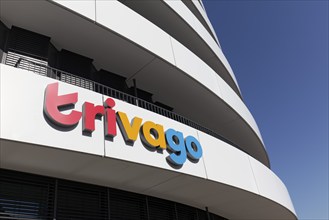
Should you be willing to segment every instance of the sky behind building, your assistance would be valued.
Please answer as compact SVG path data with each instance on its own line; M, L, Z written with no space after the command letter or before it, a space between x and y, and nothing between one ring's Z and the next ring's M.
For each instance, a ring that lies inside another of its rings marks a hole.
M216 31L224 53L231 65L238 81L244 100L257 122L263 137L270 158L272 170L280 177L287 187L294 204L299 219L328 219L328 58L328 13L329 9L328 1L274 1L224 0L203 0L207 13Z

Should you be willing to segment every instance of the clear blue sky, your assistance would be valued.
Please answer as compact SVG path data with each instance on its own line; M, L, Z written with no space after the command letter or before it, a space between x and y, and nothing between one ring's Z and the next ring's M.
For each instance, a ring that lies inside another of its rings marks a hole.
M270 158L272 169L285 183L289 191L297 213L300 219L328 219L328 38L328 12L329 8L327 0L319 1L314 0L294 1L279 0L275 1L227 0L203 0L210 19L219 38L223 51L230 63L238 81L245 102L254 116L260 129Z

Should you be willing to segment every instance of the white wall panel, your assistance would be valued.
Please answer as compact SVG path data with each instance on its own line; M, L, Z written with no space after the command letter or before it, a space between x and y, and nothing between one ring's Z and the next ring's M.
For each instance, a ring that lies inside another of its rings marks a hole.
M218 60L219 58L231 76L238 88L239 88L238 84L232 69L231 67L219 46L201 23L194 15L185 5L185 4L180 1L172 1L169 0L165 1L172 9L182 17L182 19L186 21L196 32L208 45L217 57Z
M217 96L221 97L220 92L220 91L217 84L216 85L216 80L219 76L207 65L198 57L184 46L172 37L172 44L177 67L189 75L197 81L207 87L210 91L214 92Z
M288 208L291 212L296 213L294 207L290 198L289 193L287 189L283 183L275 174L262 164L253 158L249 156L251 166L253 170L259 191L260 195L270 199Z
M213 51L215 54L219 54L220 49L218 45L208 32L204 26L202 24L182 1L176 1L166 0L165 3L170 7L177 13L178 13L181 18L189 24L189 26L193 28L196 33L204 40Z
M77 127L69 131L59 131L46 122L43 113L44 93L47 85L58 81L38 75L28 71L0 64L1 102L1 121L0 134L1 139L10 140L14 147L17 140L18 152L24 152L24 144L19 147L19 143L28 143L29 147L35 147L35 152L28 156L15 153L5 144L7 156L1 159L10 167L18 167L25 163L29 164L30 169L40 169L34 172L46 172L43 168L36 165L47 161L22 161L35 156L39 153L38 148L47 149L59 149L103 156L90 160L72 164L69 172L60 173L55 163L48 163L47 168L58 175L68 175L71 171L82 180L91 181L95 171L88 173L89 169L109 160L128 162L127 167L131 167L130 172L134 170L134 162L149 167L158 168L158 172L172 171L176 174L186 174L179 179L188 179L193 176L202 184L212 183L214 188L219 192L229 186L235 193L252 197L258 194L273 201L270 206L281 207L277 203L287 207L291 212L295 213L287 190L279 178L268 168L243 152L217 139L183 124L149 111L116 99L116 104L113 109L126 113L130 120L137 115L145 121L149 121L163 125L165 131L170 128L174 129L183 133L184 137L191 135L198 139L203 149L203 157L196 163L187 160L180 169L171 167L165 159L169 154L165 149L162 153L155 151L150 151L143 146L139 136L133 146L126 145L117 125L117 136L111 140L104 140L104 125L103 120L96 120L96 128L91 137L82 135L81 120ZM59 95L78 92L78 102L74 109L81 111L83 102L87 101L97 105L102 105L102 100L108 97L65 83L59 82ZM139 165L138 171L142 175L148 176L147 168L143 171L144 167ZM133 181L140 175L130 173L129 180ZM164 185L149 186L153 191L158 186L160 191L166 184L165 180ZM219 197L209 198L209 202L223 201ZM134 189L134 183L124 185ZM192 192L192 196L198 196L199 192ZM66 151L57 151L64 155ZM171 173L168 177L177 177ZM107 169L102 169L102 175ZM179 183L184 187L184 182ZM245 205L242 200L240 205ZM182 194L180 199L186 196ZM15 162L15 158L20 161Z
M250 164L249 165L248 155L224 142L220 140L206 134L202 132L198 131L199 139L204 145L204 154L203 158L205 165L208 179L213 181L220 182L225 184L230 185L258 194L257 186L254 178Z
M226 187L231 189L237 194L241 193L241 189L251 193L251 198L260 193L259 200L271 201L271 205L281 208L281 204L295 213L287 189L279 178L268 168L243 152L213 137L178 122L130 104L117 100L114 109L127 113L129 120L136 116L141 117L144 121L151 121L164 126L165 130L172 128L183 133L185 137L191 135L200 141L203 151L203 157L196 163L187 160L180 169L174 168L167 163L166 158L169 154L165 149L163 152L151 151L145 148L138 137L133 146L125 145L120 129L117 126L117 135L112 141L104 139L104 120L95 120L96 128L90 137L82 134L82 119L75 128L69 131L61 131L51 126L46 121L43 110L45 88L49 84L59 81L48 78L20 69L0 64L0 136L2 143L9 142L22 152L28 152L23 143L28 143L29 148L35 148L27 157L23 153L18 155L15 149L10 148L10 144L4 147L12 158L2 157L11 160L12 166L24 164L24 159L31 158L29 162L36 162L36 169L43 170L42 166L38 167L39 161L33 161L41 151L45 151L43 155L51 155L48 150L60 152L58 158L64 159L60 154L77 152L81 155L97 155L89 160L83 158L73 167L72 172L79 172L83 173L81 181L88 179L92 182L94 177L98 175L94 171L99 170L98 166L103 166L102 174L107 172L102 163L109 165L114 161L127 163L117 167L134 167L138 162L137 172L130 176L132 180L136 177L138 184L143 184L140 175L149 176L150 171L146 169L152 168L154 183L159 172L168 172L168 176L180 176L171 183L177 181L183 189L192 175L201 185L210 183L217 189L225 191ZM249 111L242 101L226 83L207 65L188 49L149 21L117 1L91 0L72 1L56 0L57 3L90 19L95 20L100 24L171 63L202 84L215 94L226 102L241 115L261 139L257 125ZM107 97L85 89L64 83L59 82L59 95L78 92L79 101L75 106L75 110L81 111L83 102L87 101L100 106ZM203 37L206 33L183 3L174 1L167 1L167 4L179 11L186 20L191 22ZM223 53L219 50L218 55L234 79L234 74ZM58 166L48 161L42 162L48 162L48 168L58 172ZM91 164L95 166L88 172L84 173ZM61 164L62 171L66 169L66 164ZM70 164L69 156L65 161ZM205 13L201 9L202 15L206 17ZM153 183L161 188L160 184ZM51 4L54 8L58 5ZM132 186L134 181L129 182Z
M250 113L246 106L237 94L229 87L225 81L221 78L207 65L199 58L176 40L172 38L172 43L177 67L187 73L193 78L205 86L223 100L230 106L249 124L256 133L261 140L262 140L258 127L253 117Z
M224 55L222 50L220 50L218 54L218 56L222 63L225 67L231 76L238 88L240 90L239 86L234 73L230 65L225 56L226 55Z
M256 132L260 136L257 126L250 113L239 97L234 92L212 69L193 53L176 40L172 38L166 33L150 22L129 8L117 1L96 1L96 21L123 36L137 43L146 49L161 57L179 68L204 85L224 100L240 114L251 126ZM65 2L60 3L71 9L88 15L88 13L78 7L85 8L92 3L88 1L80 6L74 2ZM192 19L196 19L193 14L189 11L183 3L175 3L170 1L170 4L181 9ZM219 49L221 58L227 66L228 70L231 70L225 57ZM220 90L216 82L216 81L220 81ZM235 74L231 71L233 78Z
M161 153L156 151L150 151L144 147L140 139L140 133L133 146L126 145L123 138L119 128L117 128L117 135L114 139L113 142L109 141L105 141L105 156L118 159L125 160L157 167L188 174L204 178L206 178L203 161L201 158L197 163L193 163L187 159L186 161L180 169L176 169L170 166L166 160L166 158L169 154L165 149ZM165 131L170 128L183 133L185 138L190 135L198 139L197 132L196 130L190 127L165 117L144 109L138 107L124 102L119 100L114 99L117 105L113 108L117 111L125 112L130 120L137 116L143 119L143 123L146 121L151 121L155 123L163 126ZM201 144L202 148L205 147L202 142ZM106 100L106 97L103 98Z
M223 79L217 77L217 81L221 92L222 97L221 98L227 103L236 111L237 111L242 118L247 122L256 133L260 140L263 142L262 137L256 122L252 115L247 107L240 98L227 84ZM264 147L264 142L263 145Z
M51 83L59 81L48 78L20 69L1 64L1 70L1 138L12 140L25 142L54 147L87 153L100 155L104 155L104 145L103 138L104 134L103 125L101 121L96 120L96 130L91 137L82 135L82 122L80 121L76 128L68 132L60 131L50 126L45 120L43 111L44 95L46 86ZM97 104L102 104L102 96L85 89L59 82L59 94L65 94L77 92L79 101L75 104L75 109L81 111L82 107L83 101L88 101Z
M40 145L44 145L88 153L104 155L104 126L102 120L95 120L96 126L96 130L92 133L92 137L82 135L81 120L76 128L70 131L63 132L51 127L46 121L43 114L44 92L47 85L59 81L37 75L27 71L1 64L1 138L32 143ZM105 140L106 156L172 170L206 178L203 162L205 162L209 179L233 185L254 192L255 188L248 164L247 155L233 147L215 138L198 131L190 127L165 117L119 100L114 99L116 103L115 110L125 112L130 120L134 117L141 117L143 122L148 121L163 125L165 130L172 128L183 133L185 137L189 135L198 138L198 136L204 152L204 158L197 163L193 163L188 160L185 162L181 169L174 169L167 163L166 158L169 155L167 151L160 153L147 150L143 145L139 137L133 146L126 145L124 141L119 128L117 127L117 135L113 141ZM103 96L97 93L78 87L59 82L59 94L66 94L78 92L79 101L75 106L75 110L82 111L82 104L86 101L99 105L103 105Z
M216 33L210 21L209 20L205 11L201 5L199 1L200 0L191 0L204 19L211 30L217 41L220 47L220 43L219 41Z
M56 82L55 80L37 75L30 72L5 65L1 65L1 138L32 143L40 145L44 145L88 153L103 155L104 151L104 126L102 120L96 120L96 130L92 133L92 137L82 135L81 120L78 126L71 131L67 132L60 131L50 126L46 121L43 115L43 108L44 92L46 87L49 83ZM252 183L248 183L248 172L243 164L246 162L246 155L217 139L199 132L200 136L200 142L204 151L205 162L209 164L208 178L216 181L229 183L238 187L247 189L253 191ZM167 151L163 151L163 153L153 152L146 149L138 138L133 147L125 144L119 128L113 142L105 140L106 155L113 158L126 160L199 176L199 177L206 178L203 161L202 159L197 163L193 163L188 160L184 163L183 167L179 169L175 169L170 166L165 158L169 155ZM172 128L183 133L185 137L191 135L197 138L198 135L195 129L154 113L116 99L116 104L115 109L126 113L130 119L136 116L140 117L145 121L151 121L164 126L165 130ZM97 105L102 105L102 96L91 91L63 83L59 83L59 94L65 94L78 92L79 100L74 109L81 111L83 102L88 101ZM225 164L230 164L236 175L236 177L226 170ZM222 160L216 159L216 155L224 156ZM25 113L23 115L18 111L23 108ZM217 173L216 168L222 171ZM16 129L18 124L21 129Z
M59 4L76 12L92 20L95 20L95 6L96 0L52 0Z
M174 64L174 60L171 47L170 39L169 35L152 23L132 10L121 3L117 1L106 1L98 0L96 3L96 22L101 24L128 39L136 43L166 60L170 63Z
M119 127L117 125L117 135L112 141L104 139L104 119L99 120L95 120L96 129L91 136L82 135L82 119L80 119L78 126L69 131L58 130L47 123L43 113L44 95L46 86L51 83L58 81L38 75L28 71L1 64L1 138L5 139L18 141L76 151L110 157L116 159L125 160L166 169L196 176L206 178L203 161L201 158L197 164L187 160L180 169L174 168L168 164L166 158L170 154L165 150L160 153L156 151L151 151L145 148L140 139L140 134L133 146L126 145L121 134ZM170 128L183 133L184 137L191 136L198 138L196 130L190 127L165 117L122 101L114 99L117 105L112 109L126 113L131 120L135 116L143 118L143 122L148 121L163 125L165 131ZM78 111L82 111L82 104L87 101L97 105L103 105L103 98L100 94L65 83L59 82L59 95L68 94L78 92L78 101L74 109ZM105 145L106 153L104 153L104 146Z

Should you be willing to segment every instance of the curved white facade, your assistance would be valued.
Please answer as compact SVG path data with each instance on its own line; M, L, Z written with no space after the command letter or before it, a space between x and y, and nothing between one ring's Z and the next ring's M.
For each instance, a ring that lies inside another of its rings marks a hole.
M228 219L296 219L295 211L287 190L283 183L269 168L269 160L256 122L241 98L239 89L233 72L222 51L204 10L197 0L191 4L178 1L160 1L147 4L128 3L117 1L90 0L86 1L1 1L1 19L4 36L0 42L2 59L0 75L1 91L1 143L0 168L20 171L114 188L169 200L201 209L207 208L210 212ZM58 85L58 93L54 100L63 95L76 94L76 103L68 109L55 108L55 113L64 117L74 110L82 114L73 126L66 127L47 114L47 95L49 85ZM130 94L113 95L109 75L123 79ZM93 113L94 130L89 131L86 124L88 113L86 102L99 107L99 113ZM174 145L183 144L176 141L170 144L169 129L182 133L185 145L176 152ZM163 19L167 16L176 21L179 28L168 27ZM34 51L32 45L42 43L42 38L46 42L44 47ZM112 123L115 135L106 136L108 130L107 125ZM170 160L176 156L181 158L186 150L186 156L182 163ZM110 108L117 113L117 118L108 119ZM187 142L189 137L196 141L189 150ZM110 98L116 105L109 107L104 104ZM124 120L118 111L127 115L128 122L124 125ZM26 36L40 36L40 42ZM201 147L202 156L193 156ZM138 94L147 94L150 99L139 97ZM163 134L164 146L159 144ZM129 134L137 137L128 139ZM147 124L154 128L147 130ZM189 35L182 35L182 30ZM163 109L162 105L171 107Z

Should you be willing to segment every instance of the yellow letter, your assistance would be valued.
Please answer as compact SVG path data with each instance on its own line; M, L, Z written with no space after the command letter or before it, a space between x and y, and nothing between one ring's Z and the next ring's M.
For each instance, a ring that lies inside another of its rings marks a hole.
M143 134L141 138L144 143L150 147L160 147L163 149L164 149L166 148L166 144L163 126L149 121L147 121L143 124L142 129L142 134Z
M142 119L138 117L134 117L131 124L130 123L126 114L118 111L117 113L118 117L117 124L118 122L119 127L124 138L127 143L132 144L136 141L138 135L139 129L142 123Z

